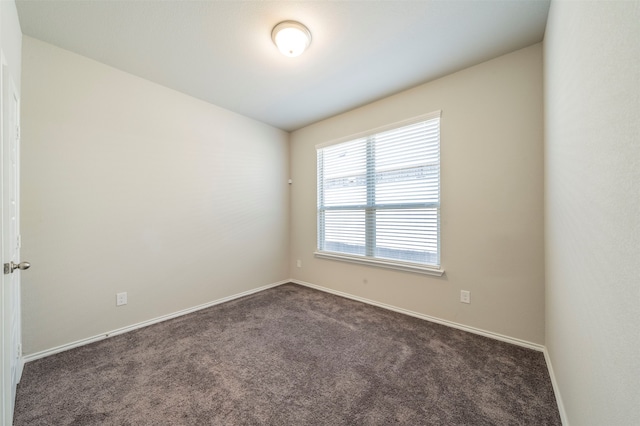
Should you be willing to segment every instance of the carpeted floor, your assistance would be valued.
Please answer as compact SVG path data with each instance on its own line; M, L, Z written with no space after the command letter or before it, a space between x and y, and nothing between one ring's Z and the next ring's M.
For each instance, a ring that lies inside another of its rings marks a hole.
M14 425L388 425L561 425L543 354L292 284L288 284L119 336L28 363L18 390Z

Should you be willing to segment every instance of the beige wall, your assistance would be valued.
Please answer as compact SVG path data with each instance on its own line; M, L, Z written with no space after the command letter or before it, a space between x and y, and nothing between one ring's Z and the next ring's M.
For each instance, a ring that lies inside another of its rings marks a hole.
M25 354L37 352L288 278L288 134L279 130L25 36L23 51L22 168L23 258L33 263L30 272L23 274L23 338ZM115 307L115 292L128 292L128 306Z
M431 316L538 344L544 343L543 183L542 72L542 46L537 44L293 132L291 137L292 207L290 272L293 278ZM313 258L316 242L316 152L314 145L436 110L442 110L441 131L441 208L442 264L447 274L441 278L336 261ZM460 289L470 290L472 303L468 305L459 302ZM302 268L296 268L296 259L302 260Z
M544 43L545 109L545 147L546 343L569 422L573 425L633 425L640 419L640 52L640 2L560 2L552 2Z

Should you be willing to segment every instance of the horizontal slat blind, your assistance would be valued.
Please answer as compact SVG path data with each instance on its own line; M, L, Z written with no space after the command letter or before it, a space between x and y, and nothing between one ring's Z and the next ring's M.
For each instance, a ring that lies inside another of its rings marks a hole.
M439 229L440 185L439 118L433 118L350 141L318 149L318 250L323 251L365 256L434 266L439 267Z

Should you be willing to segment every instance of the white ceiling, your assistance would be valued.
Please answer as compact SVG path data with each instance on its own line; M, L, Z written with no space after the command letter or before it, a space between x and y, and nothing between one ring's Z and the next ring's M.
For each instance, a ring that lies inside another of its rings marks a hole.
M141 1L17 0L17 6L23 33L203 100L289 131L537 42L543 39L550 0L329 1ZM299 20L312 32L312 45L301 57L289 58L279 53L270 38L271 29L282 20Z

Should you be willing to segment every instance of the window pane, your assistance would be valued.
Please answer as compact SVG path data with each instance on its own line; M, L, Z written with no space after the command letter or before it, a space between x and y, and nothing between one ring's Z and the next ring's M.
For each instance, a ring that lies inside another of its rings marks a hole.
M375 192L376 204L405 204L418 202L423 203L431 202L436 203L439 201L439 165L424 165L412 167L400 168L376 173Z
M438 208L430 209L403 209L381 210L376 211L376 257L402 260L411 262L435 264L437 262L438 214Z
M365 255L365 214L364 210L335 210L333 211L326 211L324 214L325 221L324 228L324 250L328 251Z
M428 164L439 163L439 120L431 120L424 122L418 123L381 133L375 135L376 168L376 172L392 169L418 166Z
M375 135L375 194L376 204L404 204L420 202L425 203L437 203L439 199L439 147L438 120L430 120L380 133Z
M323 168L321 176L324 192L323 206L362 205L366 204L366 138L353 141L323 149Z

